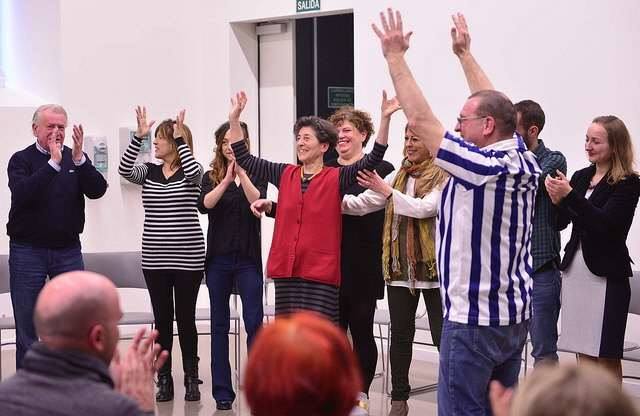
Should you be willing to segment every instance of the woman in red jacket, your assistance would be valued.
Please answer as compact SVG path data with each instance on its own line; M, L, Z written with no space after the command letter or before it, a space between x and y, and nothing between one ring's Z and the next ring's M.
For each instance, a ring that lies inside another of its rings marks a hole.
M267 265L267 275L275 280L275 315L287 314L299 310L317 311L338 324L338 304L340 280L341 206L342 198L348 187L356 181L357 171L364 169L372 170L381 162L387 147L387 135L379 136L371 153L352 165L337 168L323 166L323 154L337 143L337 132L335 127L327 121L314 116L300 117L294 127L297 157L301 164L274 163L250 155L243 140L243 133L238 119L246 103L246 96L243 92L236 94L229 116L231 143L238 164L250 174L270 182L279 189L278 202L273 238Z

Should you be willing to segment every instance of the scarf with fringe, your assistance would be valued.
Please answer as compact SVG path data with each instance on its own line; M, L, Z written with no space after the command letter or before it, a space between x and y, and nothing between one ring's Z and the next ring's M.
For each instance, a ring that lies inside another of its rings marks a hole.
M420 219L404 216L394 215L393 199L390 199L386 206L383 233L383 247L382 262L385 281L400 280L408 279L412 293L415 287L416 280L423 281L437 281L436 259L435 252L435 217ZM415 198L422 198L445 181L447 177L446 173L433 163L433 158L429 158L421 163L413 164L405 158L399 171L393 182L393 188L404 193L409 176L415 178ZM398 236L401 222L406 222L406 246L401 250ZM401 270L399 258L401 251L406 256L407 270ZM416 276L417 263L423 263L425 267L425 275Z

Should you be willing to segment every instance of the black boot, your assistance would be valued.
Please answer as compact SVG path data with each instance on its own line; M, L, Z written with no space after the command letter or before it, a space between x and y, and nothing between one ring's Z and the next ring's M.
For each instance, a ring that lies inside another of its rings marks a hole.
M156 394L156 402L164 402L173 400L174 396L174 389L173 380L171 372L164 372L158 374L158 383L157 381L158 390Z
M199 379L198 372L198 365L199 357L195 357L197 358L185 362L185 374L184 378L185 394L185 401L200 401L201 395L199 389L199 384L203 384L203 381Z

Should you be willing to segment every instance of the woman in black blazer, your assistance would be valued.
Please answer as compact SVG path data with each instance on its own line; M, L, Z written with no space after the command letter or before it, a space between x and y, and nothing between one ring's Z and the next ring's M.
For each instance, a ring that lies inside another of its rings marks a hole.
M615 116L603 116L595 118L587 130L585 149L591 165L574 173L570 181L559 171L557 178L547 177L545 184L553 203L559 206L559 229L564 229L569 223L573 223L571 237L565 248L565 254L560 267L563 271L562 314L562 334L559 347L578 353L578 361L591 361L605 367L622 381L621 361L630 297L629 279L632 275L629 253L626 243L640 193L640 180L633 168L633 147L628 130L623 122Z

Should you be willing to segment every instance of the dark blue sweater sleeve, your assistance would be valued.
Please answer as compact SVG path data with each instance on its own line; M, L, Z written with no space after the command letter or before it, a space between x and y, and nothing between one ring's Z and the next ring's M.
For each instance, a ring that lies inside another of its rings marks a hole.
M239 141L232 144L231 146L234 152L237 163L251 175L267 181L278 188L281 176L287 166L285 163L275 163L254 156L250 154L246 145L243 141Z
M357 172L361 170L369 170L373 171L382 161L388 146L380 144L376 142L371 153L368 154L357 162L351 165L340 167L340 193L344 195L347 188L356 182Z
M76 167L76 170L79 174L79 182L82 193L90 199L97 199L103 196L106 192L108 185L102 174L98 172L87 155L85 154L86 159L84 163Z
M11 192L12 206L16 208L23 206L39 199L44 192L51 181L58 173L51 165L45 164L32 174L30 174L30 165L20 153L16 153L10 158L7 169L8 175L8 185Z

